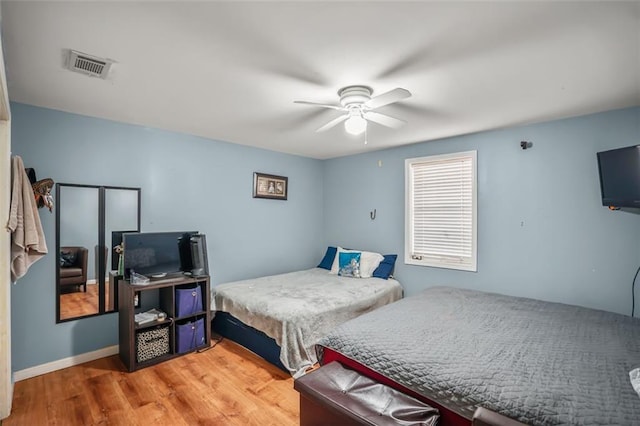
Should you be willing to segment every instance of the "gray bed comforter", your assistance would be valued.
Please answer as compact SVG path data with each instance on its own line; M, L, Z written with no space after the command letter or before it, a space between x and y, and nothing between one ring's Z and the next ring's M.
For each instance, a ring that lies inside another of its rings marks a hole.
M349 278L331 274L326 269L314 268L313 269L223 284L214 287L212 293L212 309L229 313L244 323L263 332L274 340L281 348L280 359L284 366L288 368L294 377L304 374L305 370L317 362L314 346L317 341L337 325L401 298L403 289L395 279L386 280L378 278Z
M640 366L640 320L617 314L568 305L453 288L436 287L343 324L321 340L317 348L319 353L328 347L419 393L468 418L479 405L528 424L555 425L640 425L640 398L630 384L629 371Z

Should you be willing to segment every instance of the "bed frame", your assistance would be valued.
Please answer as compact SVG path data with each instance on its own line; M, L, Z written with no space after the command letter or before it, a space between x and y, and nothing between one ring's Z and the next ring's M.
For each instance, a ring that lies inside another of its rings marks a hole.
M239 344L253 352L285 372L290 375L289 370L284 366L280 360L280 347L273 338L258 330L245 324L227 312L216 311L212 324L212 328L214 332Z

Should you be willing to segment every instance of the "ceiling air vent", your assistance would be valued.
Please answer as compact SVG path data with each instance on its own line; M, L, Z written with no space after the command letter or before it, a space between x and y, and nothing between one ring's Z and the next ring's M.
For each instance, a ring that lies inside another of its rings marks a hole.
M106 79L107 74L113 61L106 59L97 57L72 50L70 50L67 65L70 70L91 76Z

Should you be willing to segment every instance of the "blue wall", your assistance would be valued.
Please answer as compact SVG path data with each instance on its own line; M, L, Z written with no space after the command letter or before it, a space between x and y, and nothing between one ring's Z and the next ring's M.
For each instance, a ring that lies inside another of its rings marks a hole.
M86 117L22 104L12 103L12 154L21 156L26 166L35 168L39 179L50 177L57 182L142 187L142 231L197 230L206 234L213 284L313 267L322 256L322 162L315 160L180 134ZM117 344L117 314L112 314L55 325L55 215L42 208L40 214L50 254L34 264L27 274L12 287L12 355L14 371ZM252 199L253 171L289 176L288 201Z
M335 244L400 255L395 273L409 295L433 285L451 285L582 305L629 314L631 280L640 260L640 215L631 211L611 212L601 206L595 152L640 143L640 108L631 109L459 137L324 161L319 161L163 131L107 121L14 103L12 107L12 153L22 156L27 167L35 167L39 178L50 177L59 182L132 186L142 187L142 231L197 229L206 234L213 284L316 266L326 245ZM478 273L404 265L404 159L413 157L470 150L478 150L479 207L478 214ZM55 257L50 255L36 263L12 289L12 354L14 371L117 344L117 315L113 314L55 325ZM251 199L253 171L289 176L289 201ZM55 247L54 214L39 210L51 254ZM533 141L532 149L521 151L519 141ZM369 211L377 209L376 221L369 220Z
M396 275L409 296L434 285L449 285L575 304L627 314L631 311L631 281L640 261L640 216L637 211L610 211L601 205L596 152L640 143L640 107L533 125L469 135L324 161L324 243L399 254ZM478 273L404 265L404 160L408 158L463 151L478 150ZM524 151L519 147L522 140L533 141L533 147ZM377 220L371 221L368 212L377 209Z

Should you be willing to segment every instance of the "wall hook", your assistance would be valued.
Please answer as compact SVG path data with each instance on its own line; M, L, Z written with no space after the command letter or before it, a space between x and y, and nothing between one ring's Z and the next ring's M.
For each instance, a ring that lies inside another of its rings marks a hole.
M374 211L370 211L370 216L371 220L375 220L376 216L376 209L372 210Z

